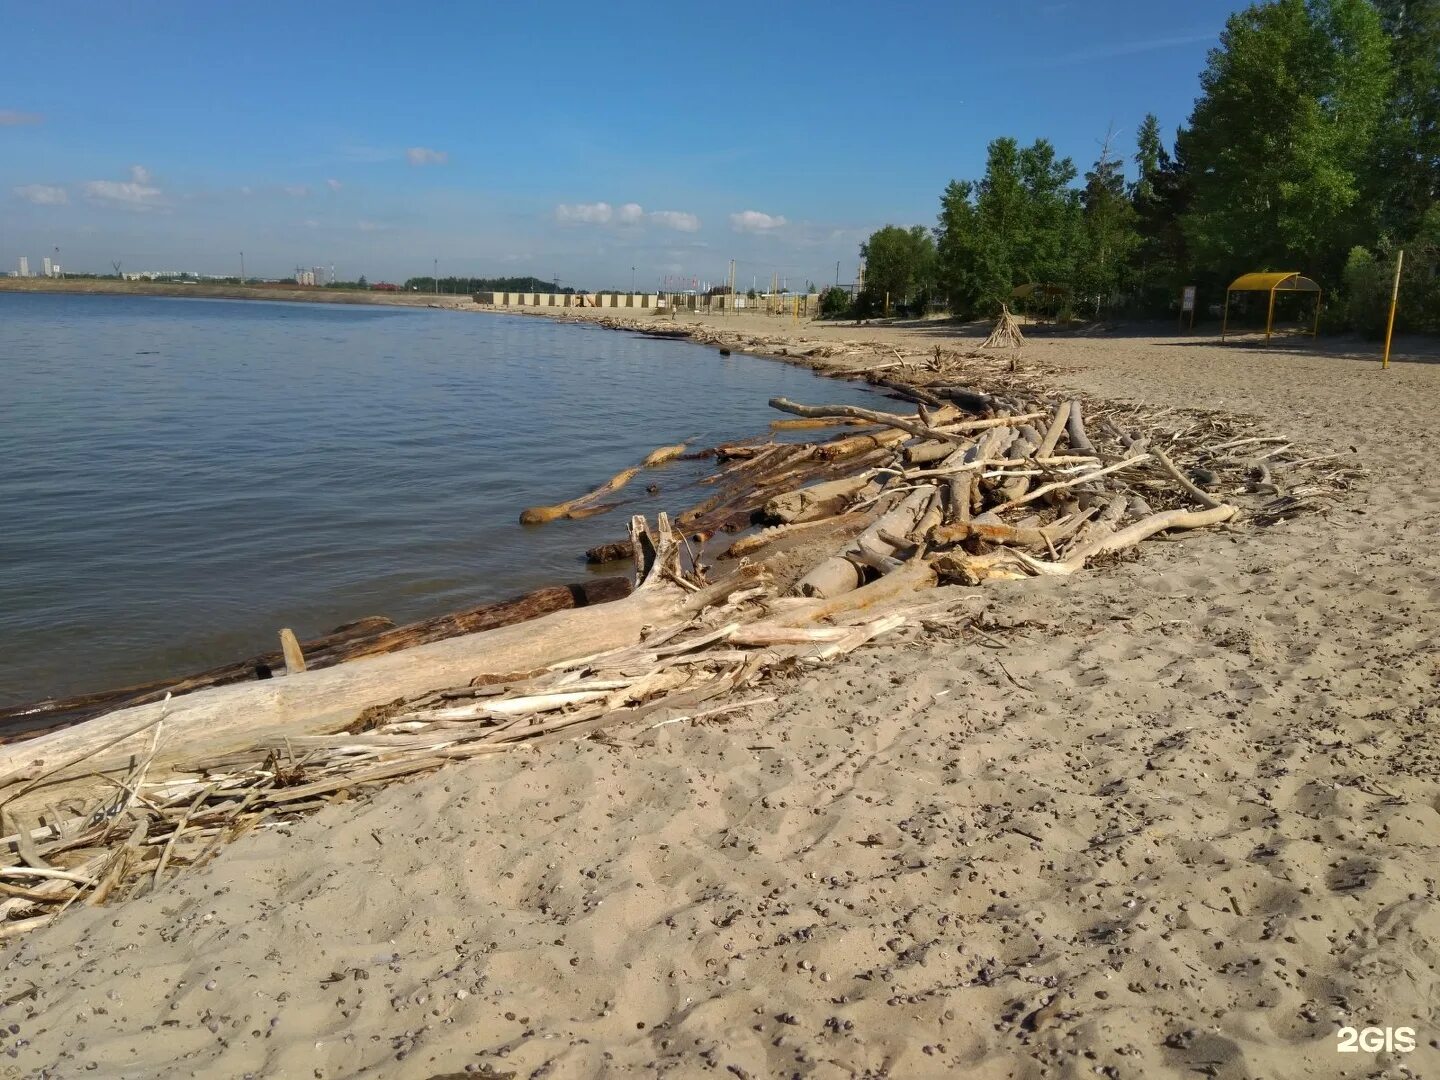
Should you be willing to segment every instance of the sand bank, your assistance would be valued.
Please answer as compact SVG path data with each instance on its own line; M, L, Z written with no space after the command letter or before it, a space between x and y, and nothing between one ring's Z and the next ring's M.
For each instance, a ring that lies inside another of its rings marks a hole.
M183 1076L694 1075L1321 1076L1435 1070L1440 1029L1440 923L1434 870L1440 838L1439 668L1440 559L1432 540L1440 497L1428 459L1440 364L1404 355L1388 374L1347 352L1223 349L1201 339L1109 337L1034 340L1024 358L1057 384L1105 397L1259 414L1271 429L1363 460L1370 479L1329 512L1260 530L1189 535L1103 573L987 586L999 648L912 631L782 686L776 701L709 724L680 724L481 759L235 843L211 864L134 903L71 913L6 950L0 995L16 1067L65 1075ZM948 328L798 327L754 316L754 334L954 343ZM1335 1033L1344 1026L1413 1026L1417 1051L1340 1056Z

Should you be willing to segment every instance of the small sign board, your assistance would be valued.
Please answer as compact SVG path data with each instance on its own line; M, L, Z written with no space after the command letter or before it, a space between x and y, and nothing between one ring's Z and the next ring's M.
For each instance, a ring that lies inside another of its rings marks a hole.
M1196 290L1195 286L1191 285L1184 287L1182 297L1182 306L1181 310L1184 312L1192 312L1195 310Z

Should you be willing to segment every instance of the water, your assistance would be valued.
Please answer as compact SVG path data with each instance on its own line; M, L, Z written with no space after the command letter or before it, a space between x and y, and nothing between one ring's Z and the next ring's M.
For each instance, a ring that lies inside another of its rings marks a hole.
M276 629L288 625L304 638L372 613L405 622L584 577L583 550L623 535L630 512L685 509L703 494L685 489L712 466L681 461L639 478L620 494L628 506L601 517L526 529L516 522L521 508L572 498L661 445L691 439L699 446L760 433L776 414L765 403L774 394L809 401L874 402L866 391L781 363L531 317L388 308L172 299L0 293L0 705L102 689L203 669L276 647Z

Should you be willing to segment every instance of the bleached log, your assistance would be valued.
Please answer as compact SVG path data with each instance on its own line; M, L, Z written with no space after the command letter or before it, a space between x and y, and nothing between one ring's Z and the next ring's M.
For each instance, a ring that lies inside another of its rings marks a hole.
M868 470L855 475L812 485L778 495L766 502L762 509L766 518L783 524L800 523L833 516L840 513L869 482L873 473Z
M1080 399L1073 399L1070 403L1070 407L1067 420L1067 431L1071 449L1078 453L1094 453L1094 448L1087 435L1084 423Z
M732 559L748 555L771 544L826 527L838 528L862 522L865 515L861 512L852 512L828 518L772 527L750 536L739 539L719 555L720 559Z
M1037 574L1053 576L1065 576L1081 570L1090 559L1129 548L1158 533L1169 530L1185 530L1212 526L1229 520L1237 511L1236 507L1226 504L1198 511L1174 510L1158 513L1120 531L1080 546L1062 561L1052 562L1035 559L1020 553L1016 553L1025 566Z
M921 589L932 587L936 581L936 571L927 560L912 560L893 572L838 596L797 601L776 612L771 621L780 625L803 625L884 604Z
M605 494L618 490L627 484L639 471L638 467L632 467L621 471L603 483L577 498L556 504L526 508L519 517L522 524L540 524L564 518L575 518L593 516L606 508L595 505L596 500Z
M1038 447L1035 456L1043 458L1052 456L1058 444L1059 438L1064 434L1072 406L1071 401L1064 401L1057 406L1051 422Z
M882 531L903 535L911 532L935 490L927 486L920 490L910 492L897 506L881 515L853 542L847 552L865 548L872 552L888 547L879 537ZM793 591L801 596L832 597L859 587L863 582L863 575L851 559L842 554L829 558L813 569L798 582Z
M686 442L672 445L660 447L650 452L643 460L641 464L641 468L654 468L673 460L683 455L687 448Z

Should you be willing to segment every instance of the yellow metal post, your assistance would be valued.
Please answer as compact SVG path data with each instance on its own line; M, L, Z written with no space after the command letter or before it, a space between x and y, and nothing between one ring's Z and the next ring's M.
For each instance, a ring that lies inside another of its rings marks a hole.
M1225 341L1228 324L1228 311L1231 293L1227 288L1223 317L1222 315L1222 343Z
M1323 292L1317 292L1315 313L1312 328L1312 339L1318 338L1318 325L1323 299Z
M1275 289L1273 286L1269 293L1269 301L1267 313L1267 322L1265 338L1265 343L1268 345L1270 341L1273 323L1273 318L1275 302Z
M1382 369L1388 369L1395 317L1398 304L1398 294L1404 253L1402 249L1398 254L1392 289L1392 298L1389 312Z

